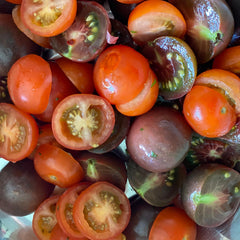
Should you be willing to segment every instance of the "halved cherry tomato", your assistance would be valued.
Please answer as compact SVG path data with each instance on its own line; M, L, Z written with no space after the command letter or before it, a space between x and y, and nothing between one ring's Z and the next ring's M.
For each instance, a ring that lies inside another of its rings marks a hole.
M22 111L17 108L12 104L4 103L0 103L0 157L10 161L15 162L21 160L25 158L33 151L37 144L39 134L38 127L36 122L32 116Z
M63 57L56 60L56 62L60 67L65 74L69 79L81 93L92 93L94 92L93 75L93 66L91 63L85 62L74 62L68 59Z
M160 212L155 219L150 230L149 236L149 240L194 240L196 239L197 229L196 223L189 218L185 211L179 208L175 207L167 207L160 211Z
M46 181L54 184L60 187L65 188L69 187L78 182L82 180L84 176L84 172L81 166L69 153L58 147L53 145L47 144L42 144L36 151L34 158L34 165L35 169L40 176Z
M75 94L67 97L60 102L55 109L53 114L52 121L52 125L53 133L57 141L62 145L67 148L75 150L87 150L92 148L97 147L107 140L111 134L114 127L115 121L115 117L113 108L109 102L105 99L99 96L91 94Z
M147 112L148 111L153 107L156 102L158 96L159 90L159 83L155 74L152 70L150 70L148 79L144 85L144 87L140 94L132 100L126 103L122 104L116 105L117 110L121 113L128 116L135 116L140 115Z
M181 12L172 4L168 2L161 0L148 0L142 2L135 7L131 12L128 19L128 28L133 38L137 43L141 45L149 41L153 41L156 38L162 36L173 36L181 38L185 35L187 27L186 26L186 22Z
M41 57L37 55L33 54L29 54L22 57L15 62L12 66L8 74L8 78L7 83L10 96L14 104L20 109L26 112L33 114L38 114L43 112L47 107L52 85L52 73L48 62Z
M129 222L131 212L130 203L124 192L115 186L107 182L101 181L94 183L80 193L73 207L73 218L78 229L87 237L93 240L104 240L111 239L120 235L126 227Z
M133 99L141 92L144 87L144 83L147 81L150 68L149 64L146 58L138 52L132 48L127 46L121 45L113 45L101 53L94 67L94 82L95 88L99 95L105 98L112 104L122 104L127 102Z
M50 37L55 36L61 33L71 26L76 16L77 10L77 0L67 0L63 1L53 0L52 1L46 0L22 0L21 9L21 18L26 27L30 29L34 33L40 36L46 37Z
M74 222L73 215L73 206L77 198L81 192L82 191L92 184L89 182L80 182L67 189L60 197L57 203L56 214L57 219L58 223L62 230L65 234L71 237L81 238L81 240L84 236L77 228Z
M236 115L234 107L231 106L226 97L222 93L215 89L208 86L200 85L195 85L186 96L184 100L183 107L183 113L186 119L192 128L198 133L203 136L208 137L217 137L225 135L229 132L236 122L237 115Z
M57 223L56 212L56 205L60 195L53 195L48 198L41 203L33 214L32 227L35 234L38 238L40 240L50 240L52 230Z

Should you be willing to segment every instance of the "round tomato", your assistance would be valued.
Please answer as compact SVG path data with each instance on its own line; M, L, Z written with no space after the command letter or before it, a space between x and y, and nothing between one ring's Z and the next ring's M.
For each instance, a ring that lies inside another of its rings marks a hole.
M88 182L80 182L67 189L60 197L57 203L56 218L57 216L58 223L61 228L66 235L73 237L80 238L82 239L84 235L78 230L74 222L73 215L73 206L77 198L81 192L82 191L92 184Z
M133 38L137 43L141 45L149 41L153 41L156 38L162 36L173 36L181 38L185 35L187 29L185 20L181 12L172 4L162 0L147 0L149 1L144 1L135 7L131 12L128 19L128 28Z
M69 187L74 184L82 180L84 176L84 172L80 164L68 153L62 149L56 146L48 144L42 144L36 151L34 158L34 165L35 169L40 176L46 181L54 184L60 187L65 188Z
M75 94L67 97L60 102L55 109L53 114L52 121L52 125L53 133L57 141L62 145L67 148L75 150L85 150L97 147L107 140L111 134L113 130L115 122L115 117L113 108L109 102L103 98L99 96L91 94Z
M190 240L194 240L196 239L197 227L195 222L190 219L186 213L182 209L175 207L166 207L166 208L160 211L160 212L155 219L150 230L149 236L149 240L183 240L185 239Z
M46 37L50 37L55 36L61 33L71 26L76 16L77 10L77 0L67 0L63 1L53 0L49 2L48 0L22 0L21 9L21 18L23 22L26 26L28 28L34 33L40 36Z
M47 107L52 85L52 73L48 62L41 57L37 55L33 54L29 54L22 57L15 62L12 66L8 74L8 78L7 83L10 96L14 104L20 109L26 112L33 114L38 114L43 112Z
M21 4L22 0L5 0L8 2L15 4Z
M142 2L144 0L116 0L119 2L125 4L134 4Z
M150 67L148 62L146 58L138 52L132 48L124 45L113 45L101 53L95 64L94 69L94 76L93 74L95 88L99 95L105 98L112 104L122 104L127 102L133 99L141 92L144 87L144 83L147 81L149 74Z
M199 85L195 85L192 89L186 96L184 100L183 107L183 113L186 119L192 128L198 133L203 136L208 137L217 137L222 136L228 133L234 125L236 121L236 115L234 107L231 106L226 97L222 93L215 89L207 86Z
M25 158L33 151L37 144L39 134L39 130L36 122L33 117L15 107L14 105L6 103L0 103L0 157L10 161L15 162L21 160Z
M124 192L115 186L107 182L100 181L95 183L94 183L81 192L74 204L73 209L73 218L78 229L87 237L93 240L103 240L111 239L120 235L129 223L130 217L131 212L130 203Z

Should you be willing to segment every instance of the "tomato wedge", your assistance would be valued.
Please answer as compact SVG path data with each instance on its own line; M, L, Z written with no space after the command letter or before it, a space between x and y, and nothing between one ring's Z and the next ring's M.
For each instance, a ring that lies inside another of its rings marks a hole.
M28 28L34 33L40 36L46 37L50 37L55 36L61 33L71 26L76 16L77 10L77 0L60 0L62 1L56 0L22 0L21 9L21 18L23 22L26 26Z

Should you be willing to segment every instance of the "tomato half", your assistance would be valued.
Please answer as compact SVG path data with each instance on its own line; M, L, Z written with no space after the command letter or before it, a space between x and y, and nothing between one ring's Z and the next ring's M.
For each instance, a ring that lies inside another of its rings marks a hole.
M60 187L65 188L69 187L74 184L82 180L84 176L84 172L81 166L69 153L58 147L53 145L47 144L42 144L36 151L34 158L34 165L35 169L40 176L46 181L54 184Z
M183 107L183 113L187 121L194 130L198 133L203 136L210 137L217 137L225 135L229 132L236 122L236 115L234 107L231 106L226 97L222 93L217 90L207 86L199 85L195 85L192 89L186 96L184 100Z
M23 22L26 26L28 28L34 33L40 36L46 37L50 37L55 36L61 33L71 26L76 16L77 10L77 0L67 0L63 1L53 0L52 1L46 0L22 0L21 9L21 18Z
M197 230L196 223L189 218L185 211L179 208L175 207L166 207L166 208L160 211L160 212L155 219L150 230L149 236L149 240L185 240L183 239L190 240L195 240L196 238Z
M80 182L67 189L60 197L57 203L56 214L57 220L59 225L65 234L72 237L81 238L81 240L84 236L77 228L74 222L73 215L73 206L77 198L81 192L82 191L92 184L89 182Z
M32 116L22 111L17 108L12 104L4 103L0 103L0 157L10 161L15 162L23 159L29 155L33 151L37 144L39 134L38 127L36 122Z
M101 53L94 67L94 82L95 88L99 95L105 98L112 104L122 104L127 102L131 100L137 96L141 92L144 87L144 83L147 81L150 68L149 64L146 58L138 52L132 48L127 46L121 45L113 45Z
M73 207L73 218L78 229L87 237L93 240L103 240L111 239L120 235L126 227L129 222L131 212L130 203L124 192L115 186L107 182L101 181L94 183L80 193Z
M37 55L33 54L29 54L22 57L15 62L12 66L9 72L7 81L9 93L12 100L15 105L20 109L26 112L33 114L38 114L43 112L47 107L52 85L52 73L48 62L41 57Z
M53 133L57 141L62 145L67 148L75 150L85 150L97 147L107 140L111 134L113 130L115 122L115 117L113 108L109 102L103 98L99 96L91 94L75 94L67 97L60 102L55 109L53 114L52 121L52 125Z

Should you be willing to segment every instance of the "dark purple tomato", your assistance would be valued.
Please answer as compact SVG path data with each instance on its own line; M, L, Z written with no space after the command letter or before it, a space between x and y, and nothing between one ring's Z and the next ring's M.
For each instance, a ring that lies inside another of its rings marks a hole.
M7 78L6 76L2 76L2 78L0 75L0 102L10 103L12 102L9 94L7 83Z
M182 201L184 209L189 216L191 218L199 225L205 227L215 227L219 226L228 220L234 213L238 207L240 202L239 187L240 189L240 174L236 171L226 166L219 164L213 164L209 163L207 164L203 164L197 167L188 174L183 184L181 194Z
M192 135L192 130L181 113L171 107L167 107L159 106L140 116L136 117L130 128L129 132L126 139L127 150L130 156L138 165L147 170L153 172L166 172L178 166L184 159L189 149Z
M167 172L161 173L156 173L148 171L142 168L131 159L127 163L127 169L128 179L131 186L145 201L151 205L158 207L165 207L173 203L178 194L183 181L186 175L185 166L181 165Z
M10 69L13 63L21 57L31 53L40 55L41 51L41 47L36 44L31 40L24 34L19 30L13 21L12 16L11 14L0 14L0 31L1 35L0 42L0 76L7 76L8 72Z
M100 4L94 1L78 1L78 8L77 15L73 24L64 32L54 37L50 37L50 43L53 49L61 55L71 60L79 62L87 62L94 59L107 45L108 36L110 38L111 26L110 20L108 14L104 7Z
M230 8L224 0L203 0L199 1L191 0L169 0L169 2L175 5L182 13L186 21L187 25L187 29L186 40L189 44L195 53L199 64L207 62L213 58L226 48L230 42L234 31L234 20L233 15Z
M192 87L194 83L197 73L197 63L196 58L194 53L187 43L179 38L168 36L164 36L155 39L155 40L146 44L142 51L143 55L149 60L151 68L153 69L157 76L159 83L159 94L166 99L170 100L179 98L185 95Z
M34 168L33 161L29 159L25 159L15 163L10 162L0 171L0 209L5 212L11 215L16 216L24 216L29 214L36 210L40 203L48 197L53 191L55 186L43 180L37 173Z

